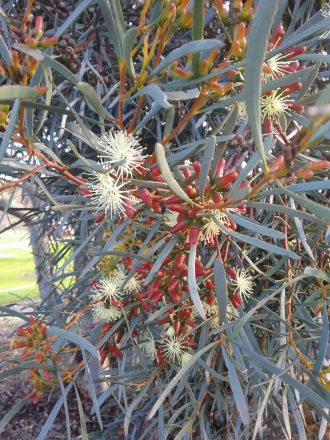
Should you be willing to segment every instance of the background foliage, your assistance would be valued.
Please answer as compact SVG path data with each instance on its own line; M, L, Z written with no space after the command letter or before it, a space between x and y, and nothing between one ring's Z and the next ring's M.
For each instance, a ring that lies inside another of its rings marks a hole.
M27 399L18 403L0 422L1 430L31 398L36 406L41 395L57 388L62 393L37 438L45 439L62 405L66 413L65 438L72 438L67 398L76 395L82 438L176 438L262 438L267 419L281 431L281 438L324 438L329 417L328 315L329 271L329 121L328 50L330 15L326 4L312 1L222 1L146 0L143 4L116 0L85 1L79 2L9 2L1 5L1 103L0 190L4 196L2 219L11 209L11 201L18 186L33 203L27 218L35 248L42 301L30 317L19 315L26 322L13 339L11 348L21 349L2 365L1 379L23 369L31 370L31 391ZM144 149L138 169L120 176L118 163L106 168L100 154L104 153L105 133L133 135ZM131 200L122 212L107 210L97 207L95 192L100 177L115 173ZM96 312L95 295L105 277L118 276L118 266L125 272L120 282L120 300L110 304L118 310L117 318L105 323ZM99 427L89 427L79 395L86 386ZM0 307L3 315L18 314L8 307ZM133 278L140 284L138 290L127 287ZM168 219L169 210L179 214L174 223Z

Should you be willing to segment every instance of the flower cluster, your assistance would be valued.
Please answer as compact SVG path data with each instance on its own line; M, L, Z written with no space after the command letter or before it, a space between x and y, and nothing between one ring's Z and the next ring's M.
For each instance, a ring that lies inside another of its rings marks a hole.
M87 184L87 195L91 197L93 204L97 205L98 209L108 214L112 217L117 214L127 216L131 216L135 214L134 202L134 198L127 196L132 192L130 188L132 187L131 180L135 174L140 175L143 170L143 161L144 163L143 149L140 145L138 139L122 131L117 132L109 132L102 136L98 144L100 163L101 171L94 171L91 177Z
M52 379L50 370L50 366L59 361L59 357L53 350L52 345L56 337L46 335L47 331L47 326L41 322L30 316L30 325L18 329L11 343L11 349L24 349L20 354L21 361L28 359L32 362L40 365L39 369L33 368L30 375L30 380L33 385L33 390L29 393L28 397L32 399L33 403L38 402L42 396L44 389L56 383L56 379Z
M227 285L229 297L228 311L222 311L222 316L233 319L232 308L238 308L253 291L254 285L248 272L243 269L233 270L227 263L228 245L222 249L219 240L220 236L230 237L227 232L237 230L237 225L230 215L235 214L244 215L246 208L244 202L235 202L226 196L238 177L238 172L228 169L225 159L220 159L212 176L207 177L203 190L200 188L201 162L186 163L179 168L183 178L182 188L189 197L189 202L174 194L170 195L160 188L149 189L131 184L127 193L121 193L121 197L134 198L136 208L129 217L139 219L144 218L151 227L161 213L163 220L163 239L166 244L174 236L178 239L170 253L162 260L159 269L154 271L154 264L147 260L135 265L131 257L123 257L121 264L93 283L91 294L91 309L95 318L103 324L104 335L114 324L116 328L112 335L112 340L104 344L100 350L103 363L107 357L122 357L122 338L126 331L126 319L129 323L133 317L148 316L165 307L167 311L165 317L161 315L156 322L158 336L154 341L153 357L155 362L162 366L172 362L182 365L189 360L193 352L200 317L196 309L196 299L192 299L188 279L189 275L188 262L192 246L206 245L207 255L215 251L223 259L228 272ZM213 269L203 263L204 257L197 253L193 263L194 274L198 281L198 289L206 319L210 327L214 329L220 325L219 306L216 299L213 279ZM111 159L106 166L110 169L109 174L104 174L105 178L118 179L123 186L128 184L124 180L126 176L130 178L138 169L135 179L137 183L142 178L149 181L165 183L155 156L149 156L142 161L138 152L138 162L132 168L118 169L117 176L112 168L119 161ZM113 195L104 193L104 200L101 204L104 208L118 201ZM237 185L243 195L248 194L251 188L244 181ZM113 134L109 138L113 143L117 139L119 146L124 138L120 131L118 137ZM116 209L123 213L125 209L123 200ZM91 190L102 192L101 186L96 184ZM141 338L135 327L131 336ZM132 140L129 145L134 149L138 144ZM119 216L118 221L122 222L123 216ZM150 214L145 217L146 208ZM125 309L125 320L122 314Z

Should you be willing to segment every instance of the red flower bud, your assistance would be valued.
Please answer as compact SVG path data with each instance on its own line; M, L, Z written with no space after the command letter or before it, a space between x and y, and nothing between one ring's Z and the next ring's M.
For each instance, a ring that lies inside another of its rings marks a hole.
M205 279L205 285L207 289L212 290L214 289L214 284L212 280L211 279L207 279L206 281Z
M272 133L273 128L272 125L271 119L268 117L266 117L264 121L264 128L266 133L268 134Z
M286 52L287 58L289 59L299 55L305 53L307 48L305 47L307 46L298 46L296 47L287 49Z
M150 169L151 174L155 177L159 176L161 173L160 174L160 169L158 165L155 166Z
M184 175L184 176L186 179L190 177L191 175L190 171L188 167L186 167L182 169L182 171Z
M224 158L221 158L219 162L216 170L215 177L221 177L223 176L224 168L226 163Z
M300 112L304 111L304 105L297 102L295 102L291 101L293 102L288 102L287 104L290 109L294 111Z
M36 33L42 32L43 28L43 17L41 16L37 16L35 20L35 29Z
M150 298L151 303L155 303L161 301L164 295L164 293L162 290L157 292Z
M173 325L174 331L175 336L178 336L180 329L181 324L179 320L175 320L177 321L174 321Z
M198 239L200 234L200 227L195 225L196 226L191 226L189 233L189 243L192 247L192 245L196 245L198 243Z
M287 96L292 94L292 93L300 90L302 86L302 83L298 82L296 82L292 84L284 89L282 93L282 96Z
M144 302L143 301L140 305L144 310L144 311L148 313L149 312L151 308L150 303Z
M152 196L149 191L145 188L140 188L137 192L137 197L141 199L146 205L147 207L151 208L152 206Z
M177 255L176 259L176 263L178 267L181 267L184 263L186 260L186 254L183 254L181 253Z
M231 302L233 306L233 307L237 309L243 302L241 298L238 293L234 293L231 298Z
M201 167L202 167L200 162L196 161L192 164L195 172L196 177L199 177L201 169Z
M191 186L192 185L187 185L185 189L188 196L192 196L196 194L196 189Z
M179 221L176 225L170 228L170 233L172 234L176 234L178 232L183 230L187 228L187 224L183 221Z
M156 201L155 200L152 204L152 207L155 212L160 213L162 210L160 203Z
M167 206L169 210L171 210L180 213L186 213L187 209L187 207L185 205L181 204L168 204Z
M239 174L235 171L232 172L220 178L220 184L225 187L226 187L231 184L237 179L238 175Z
M105 214L103 213L101 213L97 215L94 221L95 224L99 224L100 222L104 220L105 216Z

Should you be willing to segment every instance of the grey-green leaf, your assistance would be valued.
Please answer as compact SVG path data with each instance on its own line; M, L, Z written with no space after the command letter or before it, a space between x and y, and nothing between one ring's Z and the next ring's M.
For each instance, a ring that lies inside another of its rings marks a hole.
M261 82L262 68L267 48L268 40L272 24L278 5L278 0L264 0L259 2L254 16L251 29L249 33L245 63L245 80L244 85L246 96L246 108L248 119L256 145L265 168L267 164L263 143L261 125L260 99L261 97Z

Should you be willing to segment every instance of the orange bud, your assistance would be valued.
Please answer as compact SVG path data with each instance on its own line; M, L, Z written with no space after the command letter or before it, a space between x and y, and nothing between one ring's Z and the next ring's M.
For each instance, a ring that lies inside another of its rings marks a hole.
M20 61L19 55L17 51L12 51L12 65L14 69L19 70L21 66Z
M330 168L330 162L326 160L321 160L310 164L305 167L305 169L312 170L325 170Z
M44 86L37 86L33 88L41 95L44 94L48 91L48 87Z
M298 178L307 179L307 180L312 178L314 174L311 170L307 169L303 169L299 170L295 173Z
M192 12L190 11L183 16L181 18L178 23L179 26L184 28L188 28L191 27L192 21Z
M223 3L222 0L214 0L215 6L219 14L222 19L224 18L228 18L228 14L229 16L227 9L225 8Z
M32 77L35 73L39 63L38 62L36 59L30 58L29 58L27 62L27 73L29 77Z
M28 38L25 38L24 42L28 47L33 48L37 47L38 43L38 40L34 38L30 37L26 37Z
M243 23L239 23L236 27L236 37L238 40L241 48L244 49L246 45L246 25Z
M278 171L284 163L284 157L285 156L281 155L277 157L273 163L271 168L270 171L273 172Z
M58 37L52 36L54 37L45 37L41 40L39 44L43 47L46 48L54 46L58 41Z

